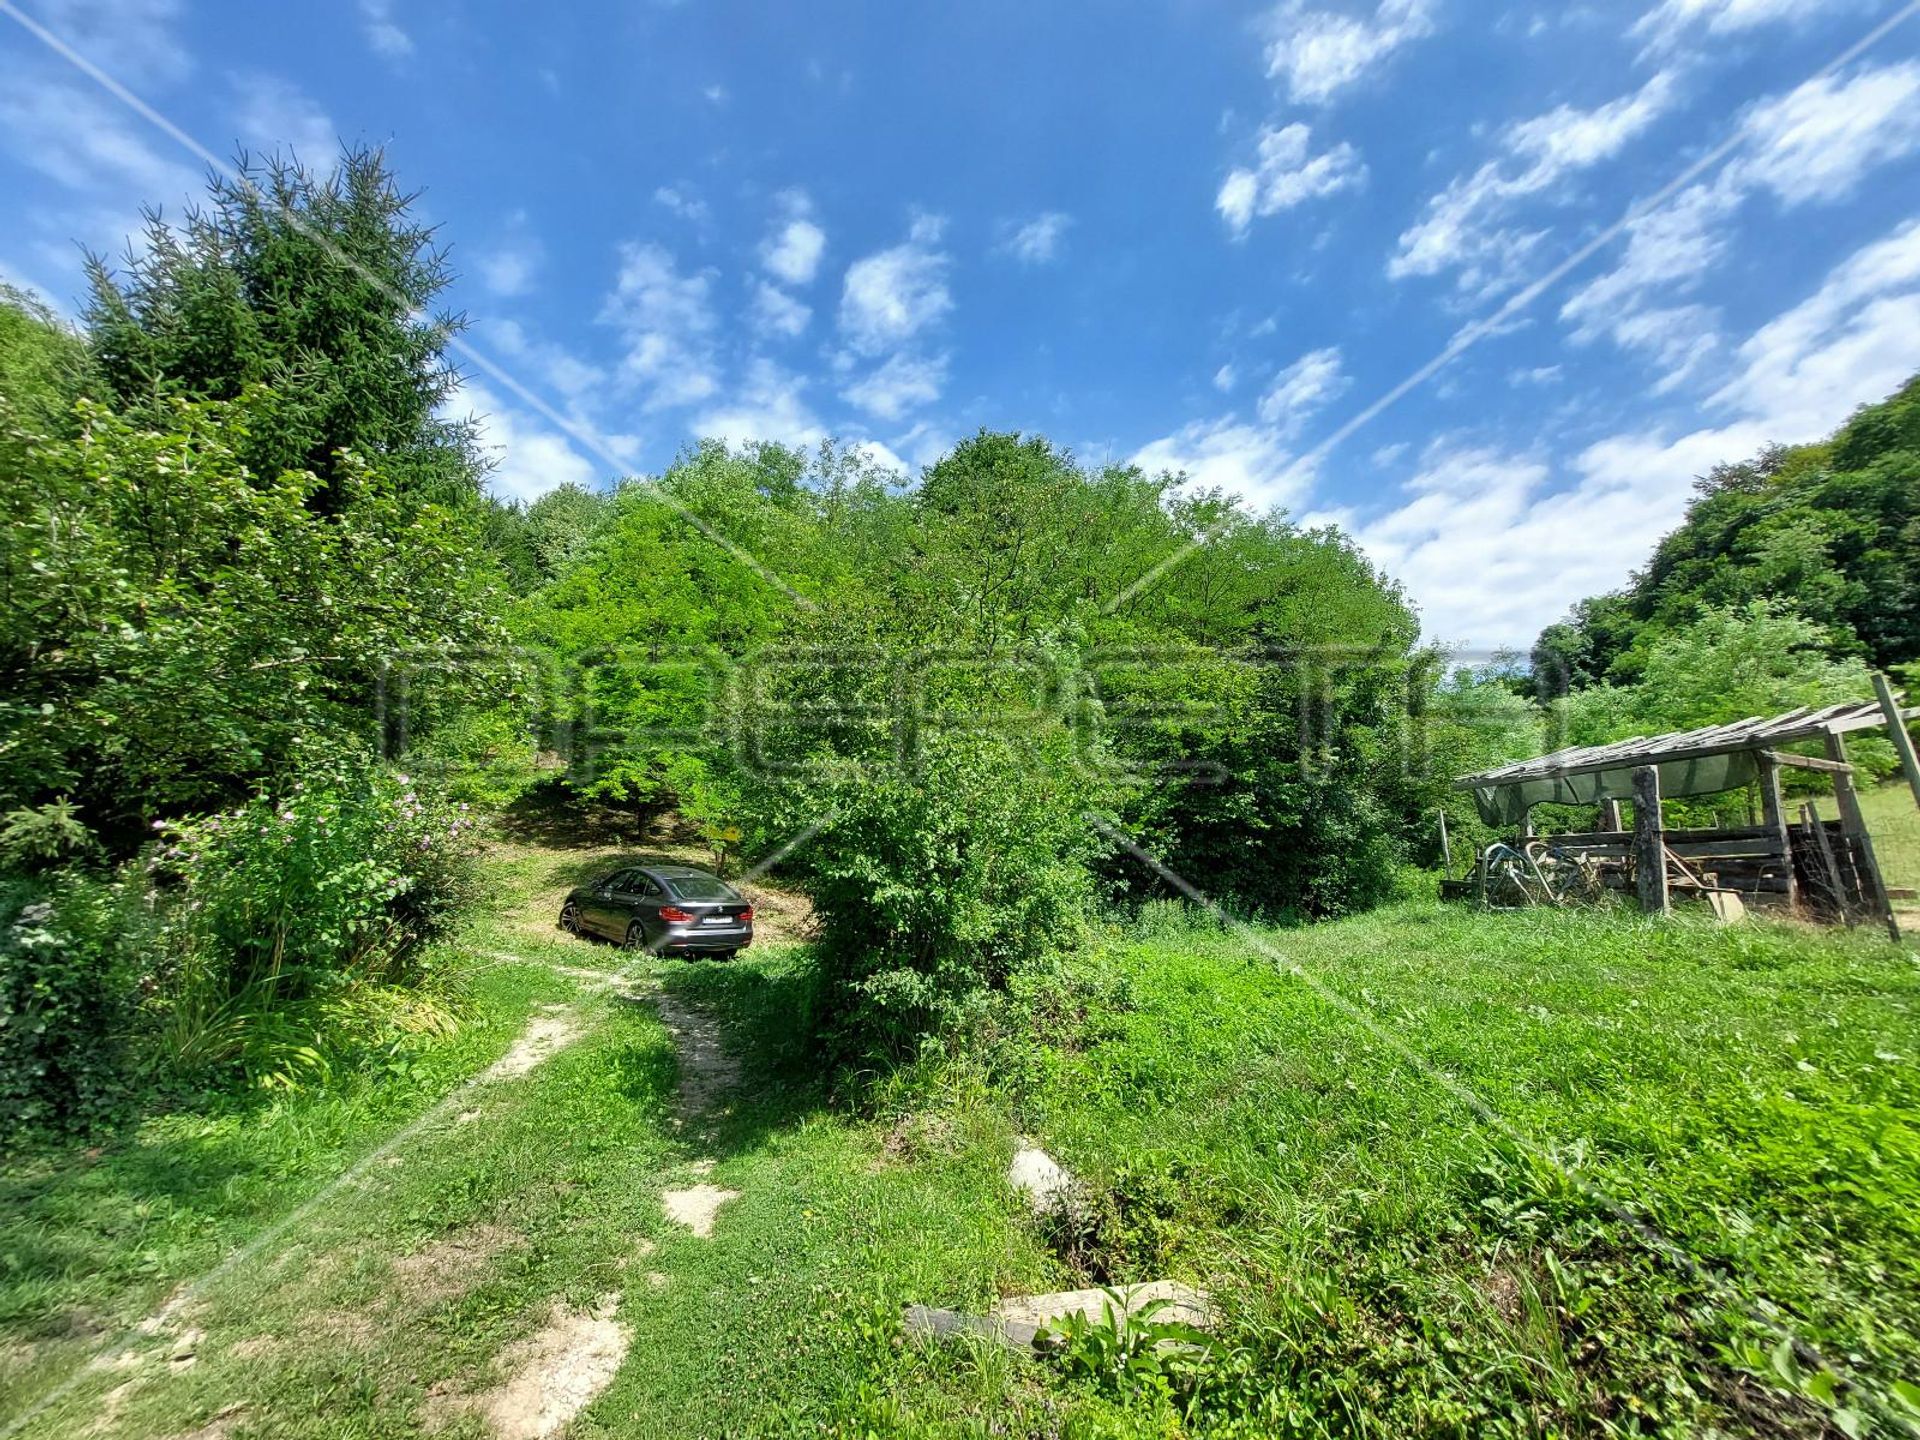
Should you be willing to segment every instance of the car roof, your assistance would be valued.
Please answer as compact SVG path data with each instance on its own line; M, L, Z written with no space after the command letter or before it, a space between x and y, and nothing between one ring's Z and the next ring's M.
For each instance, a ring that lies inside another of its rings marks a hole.
M644 867L649 873L659 877L687 877L720 878L700 868L682 865L669 865L665 866Z

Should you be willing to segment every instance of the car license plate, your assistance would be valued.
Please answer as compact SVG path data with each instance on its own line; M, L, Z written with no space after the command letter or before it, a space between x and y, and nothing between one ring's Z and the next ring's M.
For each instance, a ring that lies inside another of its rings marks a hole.
M704 918L704 923L711 925L717 924L724 925L732 923L732 917L724 915L709 915Z

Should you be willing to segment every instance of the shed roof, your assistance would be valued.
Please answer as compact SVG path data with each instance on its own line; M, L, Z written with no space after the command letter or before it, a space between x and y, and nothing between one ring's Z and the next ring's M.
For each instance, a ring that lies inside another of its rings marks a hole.
M1598 746L1572 747L1460 777L1455 788L1474 791L1480 812L1490 823L1515 822L1535 803L1578 804L1631 796L1630 782L1623 773L1644 765L1660 766L1662 794L1673 796L1710 793L1740 787L1753 778L1758 764L1755 752L1797 741L1885 726L1886 719L1876 700L1846 702L1817 709L1802 707L1777 715L1651 737L1638 737Z

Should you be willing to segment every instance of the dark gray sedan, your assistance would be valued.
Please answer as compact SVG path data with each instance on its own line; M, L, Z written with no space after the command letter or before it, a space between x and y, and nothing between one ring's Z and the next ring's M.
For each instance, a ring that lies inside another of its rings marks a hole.
M727 883L707 872L688 866L657 865L622 869L571 891L558 918L562 928L576 935L597 934L631 948L666 954L706 955L725 960L753 942L753 906Z

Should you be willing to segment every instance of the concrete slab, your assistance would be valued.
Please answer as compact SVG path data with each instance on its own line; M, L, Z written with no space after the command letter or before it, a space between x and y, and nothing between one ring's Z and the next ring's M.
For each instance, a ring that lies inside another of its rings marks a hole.
M1004 1323L1041 1327L1056 1323L1069 1314L1078 1314L1090 1321L1100 1321L1114 1298L1105 1290L1095 1288L1007 1298L994 1307L990 1316ZM1155 1321L1207 1328L1214 1318L1207 1294L1177 1281L1163 1280L1112 1287L1128 1316L1157 1301L1168 1302L1151 1317Z

